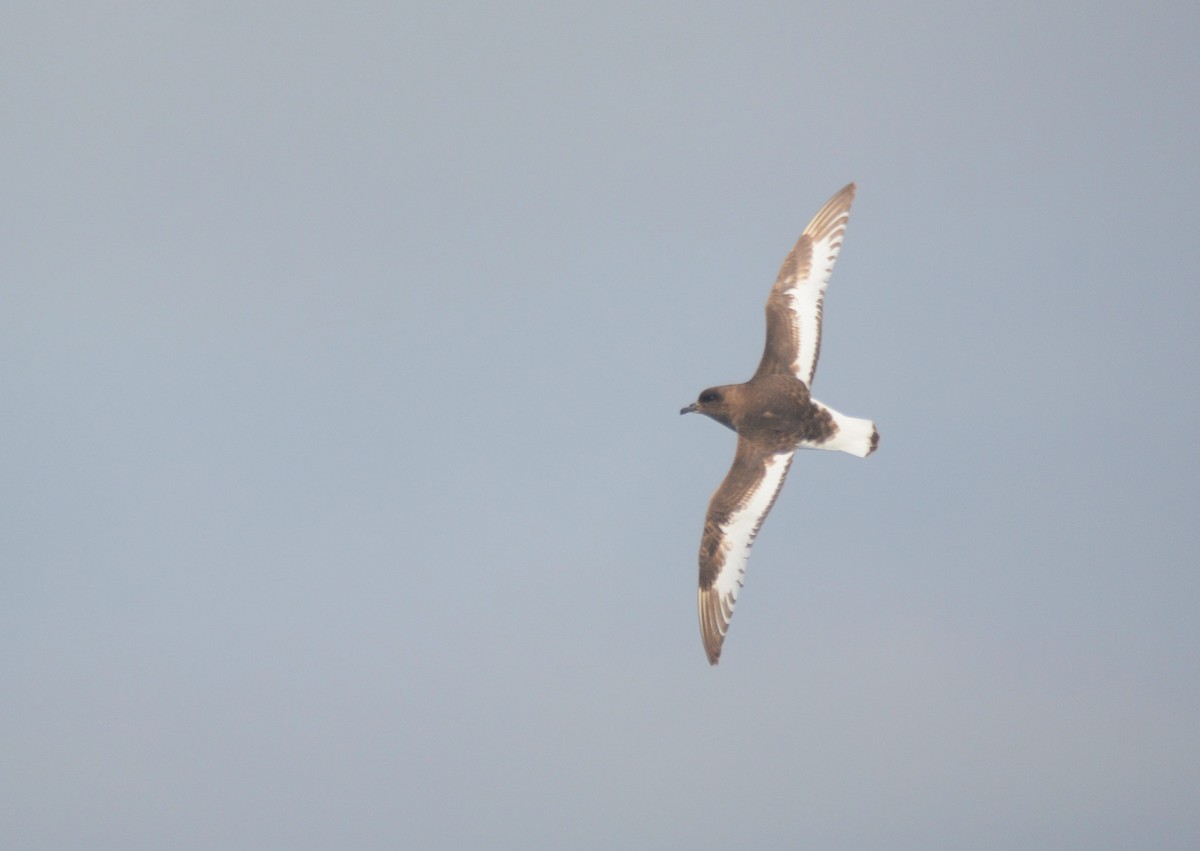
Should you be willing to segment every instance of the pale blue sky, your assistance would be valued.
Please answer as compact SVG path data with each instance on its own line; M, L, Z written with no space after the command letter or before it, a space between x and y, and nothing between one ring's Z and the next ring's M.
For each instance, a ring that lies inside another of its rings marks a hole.
M1197 572L1200 151L1200 8L1193 2L959 4L18 3L0 31L1 204L0 532L1 846L20 849L508 848L1171 849L1200 847L1200 576ZM871 459L804 452L759 539L720 668L707 666L695 621L696 554L706 501L733 458L734 436L712 422L676 413L706 385L748 379L762 350L762 305L780 262L811 214L850 179L860 190L829 296L816 395L832 407L878 421L883 442Z

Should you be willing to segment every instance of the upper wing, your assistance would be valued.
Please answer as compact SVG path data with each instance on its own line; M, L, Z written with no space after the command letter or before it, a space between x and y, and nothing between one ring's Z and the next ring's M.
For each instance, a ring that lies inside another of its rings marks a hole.
M782 371L791 373L810 387L819 354L823 297L842 243L856 187L852 182L831 198L810 222L783 264L766 304L767 336L763 357L756 375Z
M734 463L725 479L710 500L699 556L699 616L702 637L710 664L717 664L753 543L760 526L773 505L788 472L794 451L775 453L739 437Z

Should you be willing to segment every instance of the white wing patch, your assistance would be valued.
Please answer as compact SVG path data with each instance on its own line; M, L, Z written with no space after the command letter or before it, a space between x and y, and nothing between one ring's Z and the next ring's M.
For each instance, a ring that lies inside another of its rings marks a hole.
M820 348L823 301L836 259L842 245L849 217L849 201L845 208L830 221L827 217L829 211L823 208L803 232L812 239L811 260L806 274L792 281L782 291L792 315L795 338L798 343L796 360L792 366L795 376L811 388ZM840 194L830 204L840 200Z
M748 493L743 503L720 528L722 533L721 546L724 556L724 562L711 588L701 591L700 605L703 611L705 593L716 593L719 603L715 626L722 637L726 634L743 580L751 549L761 524L773 505L787 474L794 452L784 452L768 456L765 461L764 475L756 487Z

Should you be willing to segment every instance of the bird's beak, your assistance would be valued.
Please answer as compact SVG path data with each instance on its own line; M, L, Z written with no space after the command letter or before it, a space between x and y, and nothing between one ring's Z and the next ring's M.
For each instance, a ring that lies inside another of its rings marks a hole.
M688 406L681 409L680 413L681 415L691 413L697 412L698 408L698 403L693 403Z

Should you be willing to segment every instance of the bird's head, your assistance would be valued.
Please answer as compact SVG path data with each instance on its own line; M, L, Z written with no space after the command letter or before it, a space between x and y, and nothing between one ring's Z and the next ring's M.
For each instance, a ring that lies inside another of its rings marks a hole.
M729 386L709 388L701 392L697 401L680 410L680 414L701 413L730 428L736 430L732 422L731 413L730 398L736 388Z

